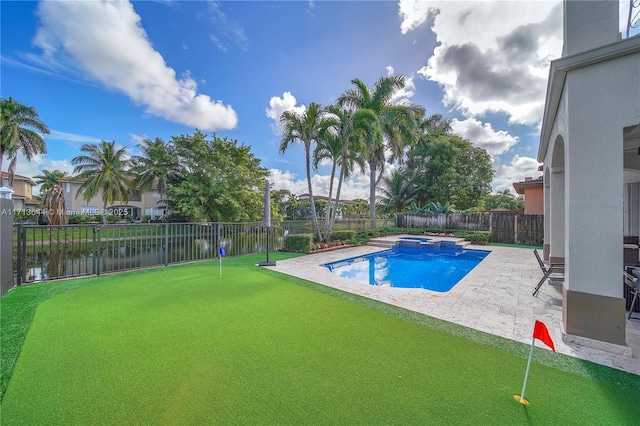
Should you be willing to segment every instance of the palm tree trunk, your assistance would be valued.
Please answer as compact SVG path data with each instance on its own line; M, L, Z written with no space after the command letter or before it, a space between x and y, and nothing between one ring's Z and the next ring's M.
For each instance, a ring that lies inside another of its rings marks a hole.
M104 199L102 215L103 217L103 225L107 225L107 201L105 200Z
M327 242L329 238L330 231L329 227L330 221L332 214L332 208L333 182L335 175L336 164L334 160L332 168L330 179L329 195L328 198L327 209L325 217L324 241Z
M319 241L321 241L322 237L320 232L318 220L316 211L315 206L315 201L313 196L311 179L310 162L310 148L307 144L305 147L306 164L306 168L308 187L310 202L311 211L314 228L314 232L317 236Z
M335 201L335 205L334 210L329 228L329 234L331 233L335 225L336 217L339 204L341 188L344 178L345 171L343 170L345 169L344 164L343 164L341 168L337 189Z
M369 197L370 207L370 229L375 229L376 227L375 215L376 211L376 207L375 203L376 199L376 161L374 160L369 161L370 175L370 193Z

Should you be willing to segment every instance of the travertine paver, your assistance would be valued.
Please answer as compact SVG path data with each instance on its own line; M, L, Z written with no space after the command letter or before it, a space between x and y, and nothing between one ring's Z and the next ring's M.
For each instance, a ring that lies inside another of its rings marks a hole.
M380 247L363 246L310 255L277 262L276 266L270 269L411 310L478 330L521 342L530 344L534 320L538 319L546 324L558 352L640 375L640 320L627 320L627 343L632 352L632 356L618 355L612 352L564 342L562 338L563 331L562 318L562 291L560 287L545 283L536 297L531 296L534 287L542 275L532 250L518 248L491 246L468 246L473 249L487 250L491 252L487 257L448 292L441 293L420 289L408 289L372 286L342 278L320 265L334 261L373 253L385 249Z

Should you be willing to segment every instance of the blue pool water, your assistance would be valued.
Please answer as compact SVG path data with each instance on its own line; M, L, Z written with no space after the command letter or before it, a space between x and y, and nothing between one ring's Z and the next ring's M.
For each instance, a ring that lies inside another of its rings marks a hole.
M463 249L459 246L451 245L436 245L430 244L423 240L402 244L391 249L367 255L324 264L327 268L341 277L372 285L408 288L422 288L439 292L446 292L452 288L470 271L488 255L489 251Z

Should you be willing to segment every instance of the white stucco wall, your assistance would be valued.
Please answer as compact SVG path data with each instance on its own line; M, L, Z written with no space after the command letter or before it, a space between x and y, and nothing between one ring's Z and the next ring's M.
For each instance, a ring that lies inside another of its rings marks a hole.
M623 206L623 128L640 123L640 53L573 70L567 73L562 95L545 160L545 166L551 165L553 144L559 134L565 141L564 186L565 231L564 240L566 285L571 290L616 297L621 297L620 270L622 264ZM554 191L552 187L551 202L553 206ZM553 252L553 221L551 232Z

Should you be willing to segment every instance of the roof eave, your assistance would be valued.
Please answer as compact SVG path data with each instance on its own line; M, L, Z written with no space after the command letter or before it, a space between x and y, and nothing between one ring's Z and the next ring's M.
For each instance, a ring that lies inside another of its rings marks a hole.
M554 60L550 63L549 81L547 89L541 132L539 148L537 158L538 162L543 162L546 156L560 101L565 84L566 76L569 71L629 55L633 54L640 53L640 34L617 42L594 49L574 55Z

